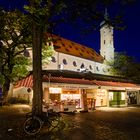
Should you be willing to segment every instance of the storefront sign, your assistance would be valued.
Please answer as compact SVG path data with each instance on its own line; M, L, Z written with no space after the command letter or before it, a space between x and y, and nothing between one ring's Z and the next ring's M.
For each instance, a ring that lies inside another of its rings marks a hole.
M80 94L61 94L61 100L69 100L80 99Z
M78 94L79 91L77 90L67 89L69 90L63 89L63 93L66 94Z
M102 97L106 95L105 94L104 92L98 92L97 95L98 96Z
M52 93L56 94L54 93L59 94L57 93L62 93L62 89L60 88L49 88L49 93L50 93L54 94Z

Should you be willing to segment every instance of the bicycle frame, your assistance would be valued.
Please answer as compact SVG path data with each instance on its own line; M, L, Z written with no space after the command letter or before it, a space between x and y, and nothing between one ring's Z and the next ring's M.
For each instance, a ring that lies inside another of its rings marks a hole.
M44 112L40 115L35 115L35 114L34 110L35 112L34 108L33 111L26 114L26 119L24 123L24 131L26 134L33 135L38 134L36 133L40 132L41 128L45 125L45 126L47 125L49 129L49 131L50 131L57 127L59 123L61 115L59 114L61 113L55 112L48 112L50 111Z

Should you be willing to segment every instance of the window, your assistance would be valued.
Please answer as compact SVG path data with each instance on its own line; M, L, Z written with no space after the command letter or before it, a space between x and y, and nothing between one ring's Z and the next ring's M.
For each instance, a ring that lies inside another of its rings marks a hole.
M99 71L98 65L96 68L97 71Z
M75 66L77 66L76 61L73 61L73 66L77 67Z
M28 50L26 49L25 48L23 55L26 57L30 57L30 54Z
M65 48L66 51L69 52L69 49Z
M84 68L85 67L83 63L82 63L80 68Z
M63 42L62 45L63 46L65 47L65 44Z
M71 47L73 46L69 45L70 48L73 48Z
M106 69L105 68L102 69L104 73L105 71L106 73Z
M66 65L67 63L66 59L63 59L63 64Z
M109 92L109 101L112 101L113 99L113 92Z
M127 94L125 92L121 92L121 100L125 100L125 95Z
M80 53L79 52L80 56L84 56L82 55L84 54Z
M92 66L90 65L89 64L89 69L92 70L93 70Z
M105 45L105 41L104 39L104 43Z
M54 64L56 62L56 58L52 56L52 60L51 60Z

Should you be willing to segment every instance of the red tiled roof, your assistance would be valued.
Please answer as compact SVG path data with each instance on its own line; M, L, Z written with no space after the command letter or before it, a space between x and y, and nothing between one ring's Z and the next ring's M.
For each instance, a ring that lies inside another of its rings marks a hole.
M88 47L74 42L63 38L59 36L54 35L46 33L45 35L48 39L48 37L52 37L53 42L54 46L56 46L55 50L58 52L61 52L67 54L72 55L83 58L94 61L102 63L103 61L103 57L97 53L94 49Z
M93 82L89 80L83 79L70 78L58 77L51 77L50 80L50 82L57 83L63 83L76 84L84 84L93 85ZM44 77L43 75L43 81L46 82L47 81L48 82L49 81L49 77L45 75Z
M74 84L93 85L93 82L88 80L83 79L69 78L59 77L55 77L51 76L49 81L49 78L49 77L45 75L44 74L42 82L43 80L43 82L47 82L51 81L49 82L56 83L65 83ZM33 85L33 76L31 75L19 81L15 84L15 88L22 87L31 87L32 89Z
M49 82L49 81L53 83L65 83L74 84L89 85L105 86L118 87L130 87L135 88L139 87L140 89L140 86L137 85L132 83L127 83L117 82L105 81L89 80L85 79L71 78L66 78L59 76L61 77L57 77L51 76L49 80L49 78L46 74L45 76L44 74L43 79L42 81L45 82ZM15 88L20 87L32 87L33 85L33 76L31 75L19 81L15 84Z
M136 84L130 83L114 82L110 81L101 81L93 80L94 83L100 86L109 86L122 87L138 87Z

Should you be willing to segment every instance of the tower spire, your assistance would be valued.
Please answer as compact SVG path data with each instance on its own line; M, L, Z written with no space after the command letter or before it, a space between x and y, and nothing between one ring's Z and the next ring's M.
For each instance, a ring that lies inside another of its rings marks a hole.
M109 19L109 15L107 9L108 8L105 8L104 19L107 20Z
M100 30L100 37L101 35L100 43L101 47L100 45L100 54L106 59L104 60L111 61L114 59L114 47L113 32L113 28L109 22L109 15L107 9L108 8L105 8L104 15L104 20L101 22L100 27L101 27Z

